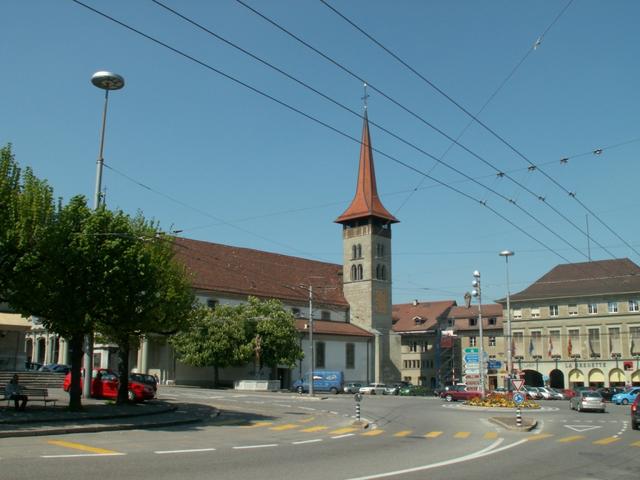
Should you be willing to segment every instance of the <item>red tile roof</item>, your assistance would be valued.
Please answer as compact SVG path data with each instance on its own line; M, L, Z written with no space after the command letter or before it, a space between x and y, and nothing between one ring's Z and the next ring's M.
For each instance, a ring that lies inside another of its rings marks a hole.
M454 319L454 330L459 331L479 331L478 325L470 326L468 320L474 318L478 318L478 305L473 305L468 308L465 306L457 306L452 308L446 318ZM503 330L503 307L499 304L482 304L483 330ZM488 322L491 317L496 319L496 325L489 325Z
M337 223L343 223L353 220L362 218L375 217L386 220L390 223L397 223L398 221L392 214L388 212L382 204L377 192L376 180L373 159L367 114L365 109L361 146L356 193L350 205L341 216L334 221Z
M392 306L393 330L399 333L406 332L430 330L435 328L439 318L445 318L448 311L457 304L454 300L447 300L445 301L423 302L404 304L397 304Z
M373 333L367 331L350 323L333 321L314 320L314 334L338 335L347 336L374 337ZM298 319L296 321L296 329L301 332L304 331L308 331L308 320Z
M318 305L331 305L344 309L349 307L342 290L342 265L333 264L250 249L230 246L183 238L175 238L176 259L183 263L191 275L191 284L196 291L215 292L244 296L254 296L262 298L275 298L304 304L308 299L308 290L299 286L313 284L314 302Z

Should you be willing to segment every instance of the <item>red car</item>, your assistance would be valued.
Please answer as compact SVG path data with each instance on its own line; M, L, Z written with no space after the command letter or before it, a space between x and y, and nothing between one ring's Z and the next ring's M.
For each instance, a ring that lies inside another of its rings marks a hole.
M91 395L95 398L117 399L119 380L117 376L113 371L106 369L94 369L92 376ZM129 384L128 397L129 401L140 402L155 398L155 392L152 386L130 379ZM69 391L71 382L71 372L69 372L64 379L63 388L65 391Z

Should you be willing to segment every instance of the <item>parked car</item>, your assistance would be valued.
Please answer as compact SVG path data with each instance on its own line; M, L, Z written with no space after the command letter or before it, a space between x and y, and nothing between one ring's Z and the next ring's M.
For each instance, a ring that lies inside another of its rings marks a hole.
M117 399L119 383L118 377L113 371L106 369L94 369L92 373L91 394L94 398ZM151 386L134 380L129 379L128 397L129 401L141 402L155 398L155 392ZM71 384L71 372L68 372L63 383L63 389L68 392ZM81 386L84 383L81 377Z
M134 372L129 374L129 380L131 380L146 384L152 387L155 393L157 389L158 382L157 378L153 375Z
M403 382L398 382L386 387L386 394L393 395L398 395L400 391L400 389L407 385L409 385L409 382L401 381Z
M444 391L439 395L443 398L448 402L457 401L464 401L469 400L472 398L481 397L481 392L474 390L467 390L467 385L455 385Z
M621 405L626 405L633 402L636 398L640 392L640 387L632 387L632 388L623 392L613 395L611 401L618 405L623 404Z
M431 392L427 387L420 385L415 385L409 384L400 388L399 393L400 396L428 396Z
M561 391L564 396L564 398L569 399L573 398L577 394L575 390L571 389L564 389Z
M346 384L345 385L343 389L344 393L348 393L352 394L359 393L360 388L363 386L361 383L354 382L350 382Z
M533 399L540 399L542 398L542 394L538 391L537 387L535 387L526 385L523 387L527 397Z
M611 401L613 396L619 393L623 393L625 389L618 387L602 387L596 390L602 395L602 396L605 400L606 401Z
M366 394L375 395L379 394L383 395L386 394L386 385L382 383L371 383L367 386L361 387L359 391L360 394Z
M53 364L48 364L40 366L37 371L52 372L59 373L63 373L65 374L69 372L70 368L68 365L52 363Z
M314 370L313 373L313 384L314 392L329 392L335 394L342 392L344 388L344 376L342 371ZM311 373L309 372L305 374L303 378L298 380L293 383L292 388L299 393L304 393L309 392Z
M579 411L579 412L587 410L600 411L598 412L605 413L605 403L603 397L599 392L587 390L583 390L578 392L576 396L570 399L570 409Z
M631 425L632 429L636 430L640 430L640 395L638 395L634 401L631 406Z
M542 392L543 396L545 399L554 400L559 400L564 398L563 395L557 392L553 389L548 387L538 387L538 391Z

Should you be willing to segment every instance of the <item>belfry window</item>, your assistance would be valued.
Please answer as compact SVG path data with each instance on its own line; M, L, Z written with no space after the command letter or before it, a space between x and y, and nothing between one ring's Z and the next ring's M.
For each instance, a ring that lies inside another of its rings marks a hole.
M363 278L363 268L362 264L358 264L360 265L357 265L357 280L362 280Z

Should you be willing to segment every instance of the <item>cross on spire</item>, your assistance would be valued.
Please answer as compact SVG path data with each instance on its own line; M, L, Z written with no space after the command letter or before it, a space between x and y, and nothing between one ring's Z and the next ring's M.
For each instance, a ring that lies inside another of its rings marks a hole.
M367 85L366 81L363 85L364 91L364 95L360 98L363 100L364 104L364 110L367 110L367 100L369 97L369 95L367 93Z

